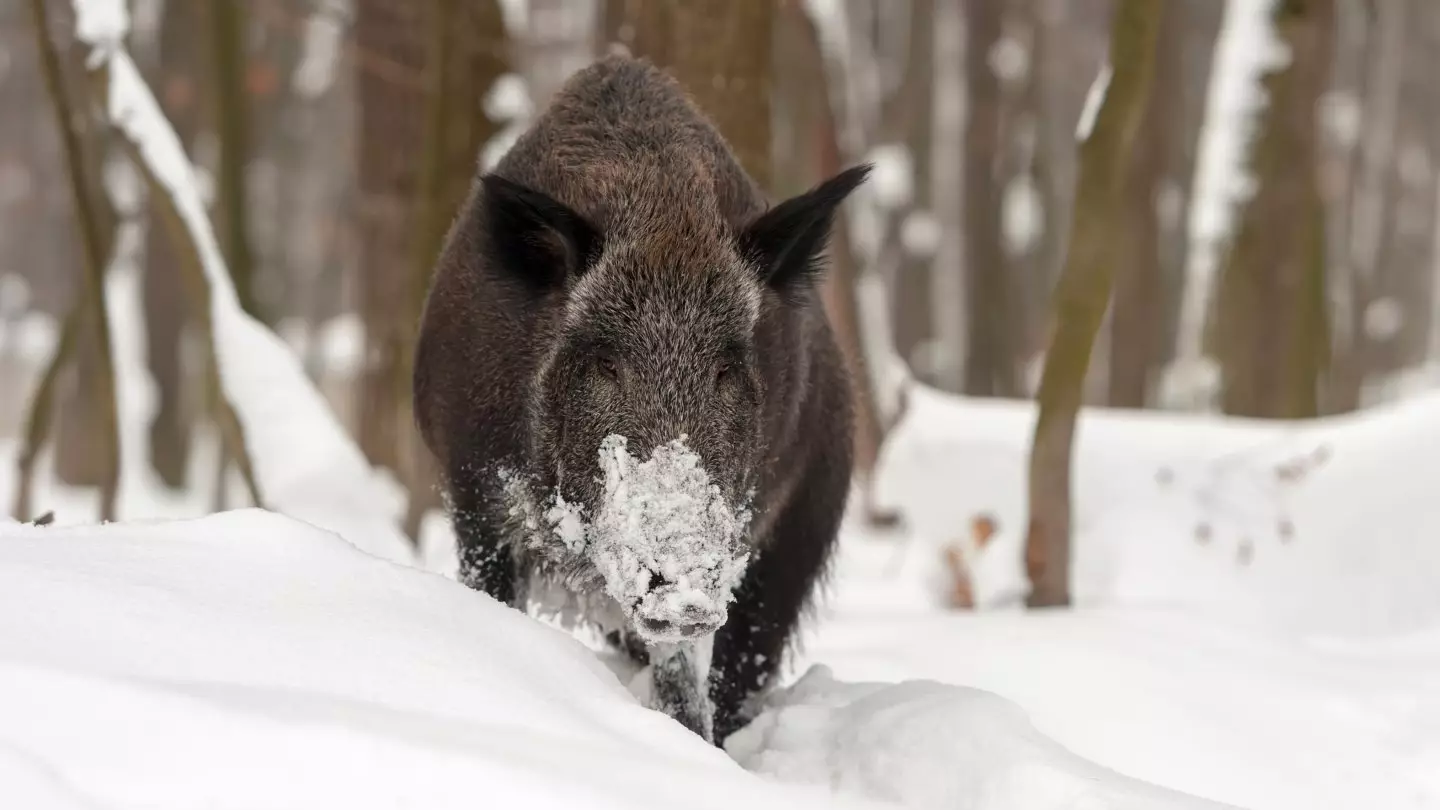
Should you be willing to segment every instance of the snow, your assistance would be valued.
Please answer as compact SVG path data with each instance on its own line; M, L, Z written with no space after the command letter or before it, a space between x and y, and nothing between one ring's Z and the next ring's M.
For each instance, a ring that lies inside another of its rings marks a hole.
M16 273L7 273L0 276L0 320L16 319L28 310L30 298L30 288L25 278Z
M1076 610L1027 613L1017 609L1024 454L1033 412L1024 404L956 399L919 386L881 464L877 496L904 509L911 537L869 537L849 522L831 588L790 672L808 676L769 695L758 721L728 740L728 758L689 735L626 688L630 675L574 638L436 574L368 555L327 531L278 514L246 509L193 520L37 528L0 523L0 796L6 805L116 807L458 806L519 797L529 806L839 806L841 797L921 808L1204 808L1218 802L1253 810L1440 807L1440 553L1431 540L1440 527L1429 493L1440 430L1430 398L1308 427L1098 410L1083 415L1077 451ZM971 567L982 610L946 613L928 588L941 550L975 514L992 516L998 528ZM426 567L453 566L453 548L432 540Z
M86 60L86 66L92 70L123 47L125 38L130 28L129 14L124 0L78 0L74 3L76 36L78 40L91 45L91 51Z
M865 160L873 165L868 181L864 186L880 208L890 210L902 208L910 204L912 199L914 167L908 146L902 143L879 144L871 149Z
M1005 186L1002 202L1002 231L1007 255L1018 259L1036 249L1043 232L1043 197L1033 174L1026 172L1018 175Z
M1282 64L1290 58L1270 19L1275 0L1227 0L1208 85L1205 112L1199 136L1188 232L1189 243L1177 351L1180 363L1192 363L1201 353L1204 325L1221 255L1235 229L1236 215L1253 192L1253 179L1248 172L1248 154L1257 121L1267 100L1260 82L1263 73Z
M189 166L119 45L123 3L87 3L88 33L112 71L111 108L167 180L206 260L225 382L256 450L267 506L184 520L158 519L180 508L161 497L139 454L126 453L124 523L40 528L0 521L0 807L67 808L478 807L894 807L1023 810L1054 808L1440 809L1440 507L1430 493L1440 473L1440 396L1432 392L1359 414L1299 424L1087 409L1077 432L1073 610L1023 611L1024 470L1035 410L1025 403L954 398L908 382L908 410L880 456L875 497L905 514L907 532L872 537L850 516L828 592L758 719L715 750L628 690L632 675L576 638L456 583L454 539L441 515L426 516L418 555L403 553L393 528L395 491L368 468L282 342L236 307ZM713 499L682 447L642 462L611 442L603 527L678 515L686 527ZM108 278L124 431L141 429L154 398L142 370L138 279L120 252ZM621 584L644 571L681 572L660 560L699 534L659 523L644 556L614 554ZM1196 352L1170 370L1171 397L1202 397L1214 365ZM943 561L958 545L977 609L943 610L954 577ZM567 505L557 504L562 544L586 548L607 541ZM980 515L995 523L985 542L959 536ZM1226 21L1233 28L1259 5L1233 0ZM0 446L0 492L11 487L10 446ZM1211 176L1208 194L1234 188L1224 176ZM336 321L324 342L344 343L345 324ZM1216 114L1214 96L1207 127L1239 124Z
M1307 429L1189 417L1087 411L1077 454L1077 610L1029 613L1011 609L943 613L920 584L955 527L982 511L999 526L983 553L1018 566L1019 488L1030 410L1021 404L960 400L915 387L905 419L882 460L879 497L904 507L915 534L907 541L868 537L848 524L832 590L800 647L799 681L771 693L757 721L728 740L728 754L753 777L643 703L608 664L575 639L441 576L367 555L330 533L277 514L246 509L193 520L43 528L0 525L0 798L19 807L244 806L443 807L520 797L530 806L654 806L681 801L700 807L834 807L842 797L922 808L1206 808L1440 808L1440 598L1431 587L1440 566L1431 542L1440 522L1425 496L1440 430L1429 399ZM1247 565L1234 556L1243 535L1255 545ZM1277 468L1298 482L1288 493L1274 483ZM1282 515L1295 525L1288 541L1276 528ZM981 586L996 578L982 565L972 572ZM1193 536L1202 521L1211 527L1205 545Z
M1368 339L1378 344L1393 340L1404 326L1404 311L1399 301L1392 297L1382 296L1369 302L1362 315L1363 331Z
M652 643L679 641L724 623L731 594L750 555L744 536L751 516L746 504L729 504L683 436L659 446L643 461L630 454L626 437L611 434L597 451L605 485L601 501L594 514L587 517L580 505L566 502L557 492L551 495L542 519L550 534L531 535L531 541L541 551L558 541L569 555L579 555L603 576L606 594L624 610L641 638ZM541 525L523 478L511 475L505 485L515 511L532 531Z
M1011 36L1003 36L995 43L987 54L987 64L1000 80L1007 85L1017 86L1026 79L1031 68L1030 55L1025 45Z
M768 708L755 722L731 738L730 752L750 770L920 807L961 807L981 810L1068 808L1190 808L1197 810L1221 806L1131 779L1083 760L1037 731L1017 705L990 692L917 679L897 684L838 682L829 668L818 664L794 685L771 698ZM933 757L936 750L950 751L953 757Z
M1440 567L1440 508L1433 507L1429 482L1440 477L1440 423L1433 416L1440 394L1433 393L1354 415L1294 423L1110 410L1085 411L1076 436L1073 591L1079 607L1170 607L1220 622L1268 632L1350 637L1416 632L1440 623L1440 591L1432 587ZM904 552L908 572L923 580L939 565L941 550L977 515L992 515L999 527L986 552L1006 559L996 570L1015 577L1023 570L1024 484L1034 405L953 398L916 385L910 393L907 415L884 448L876 498L905 512L915 536Z
M0 726L0 803L13 807L230 807L467 808L523 801L524 807L861 807L817 790L779 785L747 775L722 754L664 717L643 708L581 644L452 581L366 555L329 533L273 513L243 510L189 521L43 529L0 523Z
M1088 139L1105 98L1113 73L1113 68L1108 61L1103 65L1089 89L1077 123L1076 140L1082 142Z
M342 39L352 12L350 0L320 0L316 9L306 20L301 55L292 78L292 86L301 97L313 100L324 94L334 83L341 56Z
M943 234L943 230L933 212L921 208L909 212L903 221L901 232L901 241L908 255L916 257L932 257L938 251Z
M483 169L489 170L496 166L508 150L523 133L533 118L534 112L530 90L522 76L514 73L506 73L498 78L482 101L487 116L495 121L506 121L506 125L483 147L480 161Z
M89 67L106 67L106 117L134 147L162 187L167 190L199 256L208 289L221 387L241 423L260 494L266 506L338 531L367 549L394 559L406 559L412 553L389 509L382 508L392 500L384 479L374 472L305 374L299 360L276 334L252 318L240 306L199 193L192 164L130 57L120 46L125 21L123 4L106 0L86 0L75 5L82 24L77 34L90 46Z

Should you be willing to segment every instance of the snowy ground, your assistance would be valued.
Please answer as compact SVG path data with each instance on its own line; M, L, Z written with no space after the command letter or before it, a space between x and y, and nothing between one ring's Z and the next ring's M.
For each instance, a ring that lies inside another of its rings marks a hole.
M921 391L883 462L882 497L902 507L912 532L902 539L847 535L831 596L805 643L792 683L722 753L638 704L607 665L577 640L507 609L449 579L443 522L436 520L417 568L393 525L400 503L392 483L370 471L279 340L237 312L187 159L122 51L123 3L86 4L79 33L111 71L109 110L172 194L203 255L220 346L222 382L257 453L259 487L287 516L247 509L198 519L206 499L161 493L139 454L153 396L141 371L136 276L122 254L110 275L125 466L120 525L89 527L95 496L43 484L36 504L57 510L61 526L0 528L0 807L79 808L522 807L927 807L996 810L1187 808L1440 808L1440 508L1430 491L1440 474L1440 396L1430 394L1369 414L1300 428L1110 412L1087 415L1079 433L1073 612L1021 613L1020 541L1024 462L1033 410L1016 404L960 402ZM942 612L942 549L959 541L978 611ZM0 494L13 494L13 446L0 446ZM968 527L983 515L999 528L988 544L968 543ZM195 479L203 482L213 441L202 441Z
M0 528L0 714L0 797L31 807L119 807L466 806L501 796L547 805L837 806L837 796L942 808L1242 808L1440 808L1440 594L1421 585L1440 576L1433 538L1440 512L1425 495L1439 427L1426 400L1304 431L1130 414L1094 414L1081 428L1077 611L1029 615L1007 607L1018 566L1019 487L1029 414L1017 405L960 402L922 391L886 459L883 495L907 509L913 537L847 536L832 590L791 674L802 677L721 755L640 705L582 644L436 575L364 554L326 533L278 516L246 510L192 521L148 523L133 502L121 527ZM938 551L979 511L998 519L998 536L972 559L985 611L949 613L938 608ZM1275 466L1326 446L1325 462L1290 485L1275 483ZM447 570L442 542L425 564Z

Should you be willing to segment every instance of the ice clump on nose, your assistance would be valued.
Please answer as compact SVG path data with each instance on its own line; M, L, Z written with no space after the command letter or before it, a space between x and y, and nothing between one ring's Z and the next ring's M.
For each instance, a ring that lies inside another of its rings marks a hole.
M718 628L725 621L728 603L750 556L745 537L751 515L748 507L728 504L703 467L699 455L687 447L684 436L656 447L648 460L641 462L629 453L625 436L610 435L600 444L600 464L604 477L604 492L588 528L588 553L605 580L607 593L628 612L642 638L651 641L666 641Z

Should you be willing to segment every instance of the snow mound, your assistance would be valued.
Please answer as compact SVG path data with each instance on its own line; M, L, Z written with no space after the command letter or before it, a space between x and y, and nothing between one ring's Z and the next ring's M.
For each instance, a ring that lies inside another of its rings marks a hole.
M1440 395L1430 393L1400 404L1340 417L1293 423L1098 409L1083 410L1076 435L1072 591L1077 606L1174 607L1241 626L1315 635L1367 636L1423 630L1440 621L1440 543L1440 507L1429 483L1440 476ZM994 516L999 528L984 550L989 581L975 587L1013 599L1015 583L1024 583L1025 474L1035 411L1034 404L954 397L915 385L906 416L888 440L880 461L877 497L903 511L916 539L903 550L907 578L926 578L940 570L943 552L978 515Z
M642 707L582 643L450 580L364 554L336 536L274 513L245 509L189 521L40 528L0 522L0 737L0 806L32 808L241 807L464 808L518 804L534 808L728 808L863 807L819 790L758 779L666 717Z
M604 501L591 526L592 554L605 577L608 594L633 614L639 633L650 641L680 640L661 628L717 627L725 622L728 603L749 556L744 534L749 522L748 509L731 509L702 466L700 457L685 445L685 436L655 448L650 459L640 462L628 452L625 436L611 435L604 440L600 452L605 481ZM664 583L651 587L657 577Z
M795 781L814 783L911 806L974 810L1085 808L1089 810L1202 810L1226 807L1122 776L1078 757L1036 730L1018 706L990 692L927 681L894 684L837 682L828 667L816 665L794 685L771 696L761 716L728 740L729 752L751 770Z

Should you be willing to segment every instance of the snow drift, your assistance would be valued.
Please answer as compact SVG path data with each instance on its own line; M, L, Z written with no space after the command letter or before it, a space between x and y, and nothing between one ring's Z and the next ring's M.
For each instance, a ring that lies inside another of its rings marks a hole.
M0 746L0 806L30 808L478 807L522 803L528 807L749 807L854 806L823 792L769 783L754 777L662 715L642 708L599 661L578 642L447 579L372 557L327 533L273 513L245 510L189 521L119 524L98 528L38 528L0 523Z
M1365 636L1426 630L1440 621L1440 502L1432 496L1432 482L1440 478L1440 394L1431 393L1403 403L1337 418L1289 423L1097 409L1083 411L1077 430L1072 591L1079 606L1170 606L1249 627L1320 636ZM916 387L908 414L883 451L878 497L901 508L915 533L904 562L911 576L934 577L941 545L954 541L976 514L997 517L1000 530L985 550L988 582L978 584L1000 607L1023 599L1024 480L1035 407L1031 403L961 399Z
M1075 757L1037 733L1014 704L978 690L922 684L844 686L815 674L772 699L770 713L733 739L741 761L782 780L823 783L804 787L755 776L663 715L643 708L593 653L574 639L445 578L370 556L333 535L271 512L244 510L188 521L43 528L0 523L0 776L0 805L33 808L475 807L523 800L526 807L872 807L848 791L918 807L999 808L1094 807L1189 808L1208 805L1110 773ZM830 784L816 774L847 773Z

